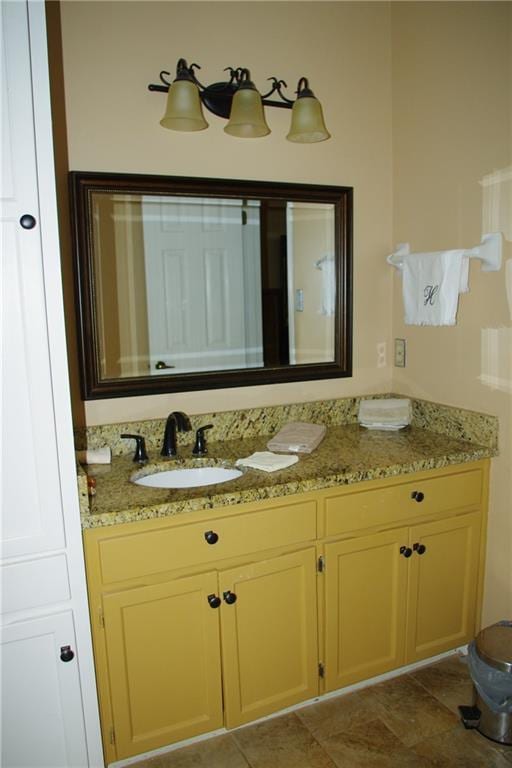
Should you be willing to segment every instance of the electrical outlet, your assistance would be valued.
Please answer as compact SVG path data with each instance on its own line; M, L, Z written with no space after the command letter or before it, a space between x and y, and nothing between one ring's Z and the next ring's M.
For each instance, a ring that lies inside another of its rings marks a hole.
M395 341L394 359L394 363L396 367L405 367L406 363L406 343L405 339L396 338Z

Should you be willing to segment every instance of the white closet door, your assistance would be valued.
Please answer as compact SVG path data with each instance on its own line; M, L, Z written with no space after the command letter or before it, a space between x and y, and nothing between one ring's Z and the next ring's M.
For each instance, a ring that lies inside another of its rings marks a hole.
M26 2L0 2L0 43L2 144L0 201L1 347L1 524L0 528L2 628L0 652L2 732L0 764L6 768L98 768L103 765L86 597L67 374L55 188L44 1ZM73 657L61 659L61 649L71 645Z
M1 705L2 729L1 765L7 768L82 768L88 765L84 728L73 622L71 612L14 623L2 628L2 700ZM61 661L61 654L65 659L68 645L73 656L70 661Z
M27 4L20 2L8 2L1 5L2 149L1 227L2 425L1 485L2 489L2 557L7 558L56 549L64 546L64 536L46 316L33 116L33 103L27 11Z

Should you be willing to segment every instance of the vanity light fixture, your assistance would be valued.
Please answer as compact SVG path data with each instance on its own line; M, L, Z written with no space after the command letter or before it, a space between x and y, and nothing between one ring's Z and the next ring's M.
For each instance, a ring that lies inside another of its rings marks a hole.
M202 110L203 105L213 114L229 120L223 131L238 138L258 138L269 134L270 130L265 119L264 106L292 109L291 127L286 137L289 141L300 143L312 143L329 139L330 135L325 125L321 105L314 95L305 76L299 79L295 100L287 98L281 90L287 87L285 82L274 77L268 78L272 84L268 92L261 95L251 80L249 69L227 67L230 77L229 81L203 86L196 77L194 68L201 69L197 64L187 65L186 59L178 59L175 80L169 83L170 72L164 71L160 73L161 84L150 84L147 88L151 91L168 92L166 111L160 123L163 127L180 131L198 131L206 129L208 125ZM280 97L279 101L269 99L275 94Z

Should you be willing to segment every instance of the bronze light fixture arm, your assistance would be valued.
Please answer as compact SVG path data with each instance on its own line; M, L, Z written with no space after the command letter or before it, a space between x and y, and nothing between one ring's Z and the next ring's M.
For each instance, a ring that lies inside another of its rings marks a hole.
M228 117L229 113L220 104L221 100L224 102L228 101L230 105L234 92L238 89L245 78L250 79L249 69L239 67L226 67L224 71L229 72L230 77L229 81L214 83L208 86L203 85L197 78L193 68L201 69L199 65L195 64L188 65L184 59L179 59L177 67L177 76L186 71L189 79L198 86L201 100L209 110L223 117ZM292 108L295 100L287 98L282 89L288 87L286 81L273 76L267 79L273 84L269 91L261 95L262 103L266 106L288 109ZM147 89L152 92L168 92L171 85L172 74L164 69L159 75L161 84L150 83ZM269 98L275 94L279 95L280 101ZM299 83L306 79L302 77Z
M272 81L272 87L270 91L262 95L262 101L264 105L290 109L293 108L294 100L287 98L282 91L282 87L286 88L288 87L286 82L273 76L267 79ZM282 101L278 102L278 101L269 100L269 97L276 93L276 91Z
M200 89L204 89L204 87L198 80L194 72L194 68L198 69L202 68L194 62L189 67L185 59L179 59L176 68L176 79L186 79L195 83ZM172 82L166 78L172 78L171 72L164 70L162 70L159 75L162 85L158 84L148 84L148 90L158 92L168 92Z
M165 75L170 77L171 73L167 71L161 71L159 76L161 81L163 84L148 84L148 90L152 92L168 92L171 83L167 81Z

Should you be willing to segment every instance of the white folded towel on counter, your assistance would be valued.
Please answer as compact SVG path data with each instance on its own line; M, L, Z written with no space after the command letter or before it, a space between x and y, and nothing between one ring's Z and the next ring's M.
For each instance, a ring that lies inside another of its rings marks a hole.
M78 461L83 464L111 464L111 451L110 447L106 446L96 449L92 449L76 451L76 456Z
M403 256L403 297L405 312L405 323L409 325L431 325L438 326L455 325L459 292L468 292L468 258L464 256L464 249L444 251L427 253L415 253Z
M246 458L238 459L235 463L240 466L245 466L267 472L271 472L286 468L298 462L298 456L280 455L267 451L263 452L256 452Z

